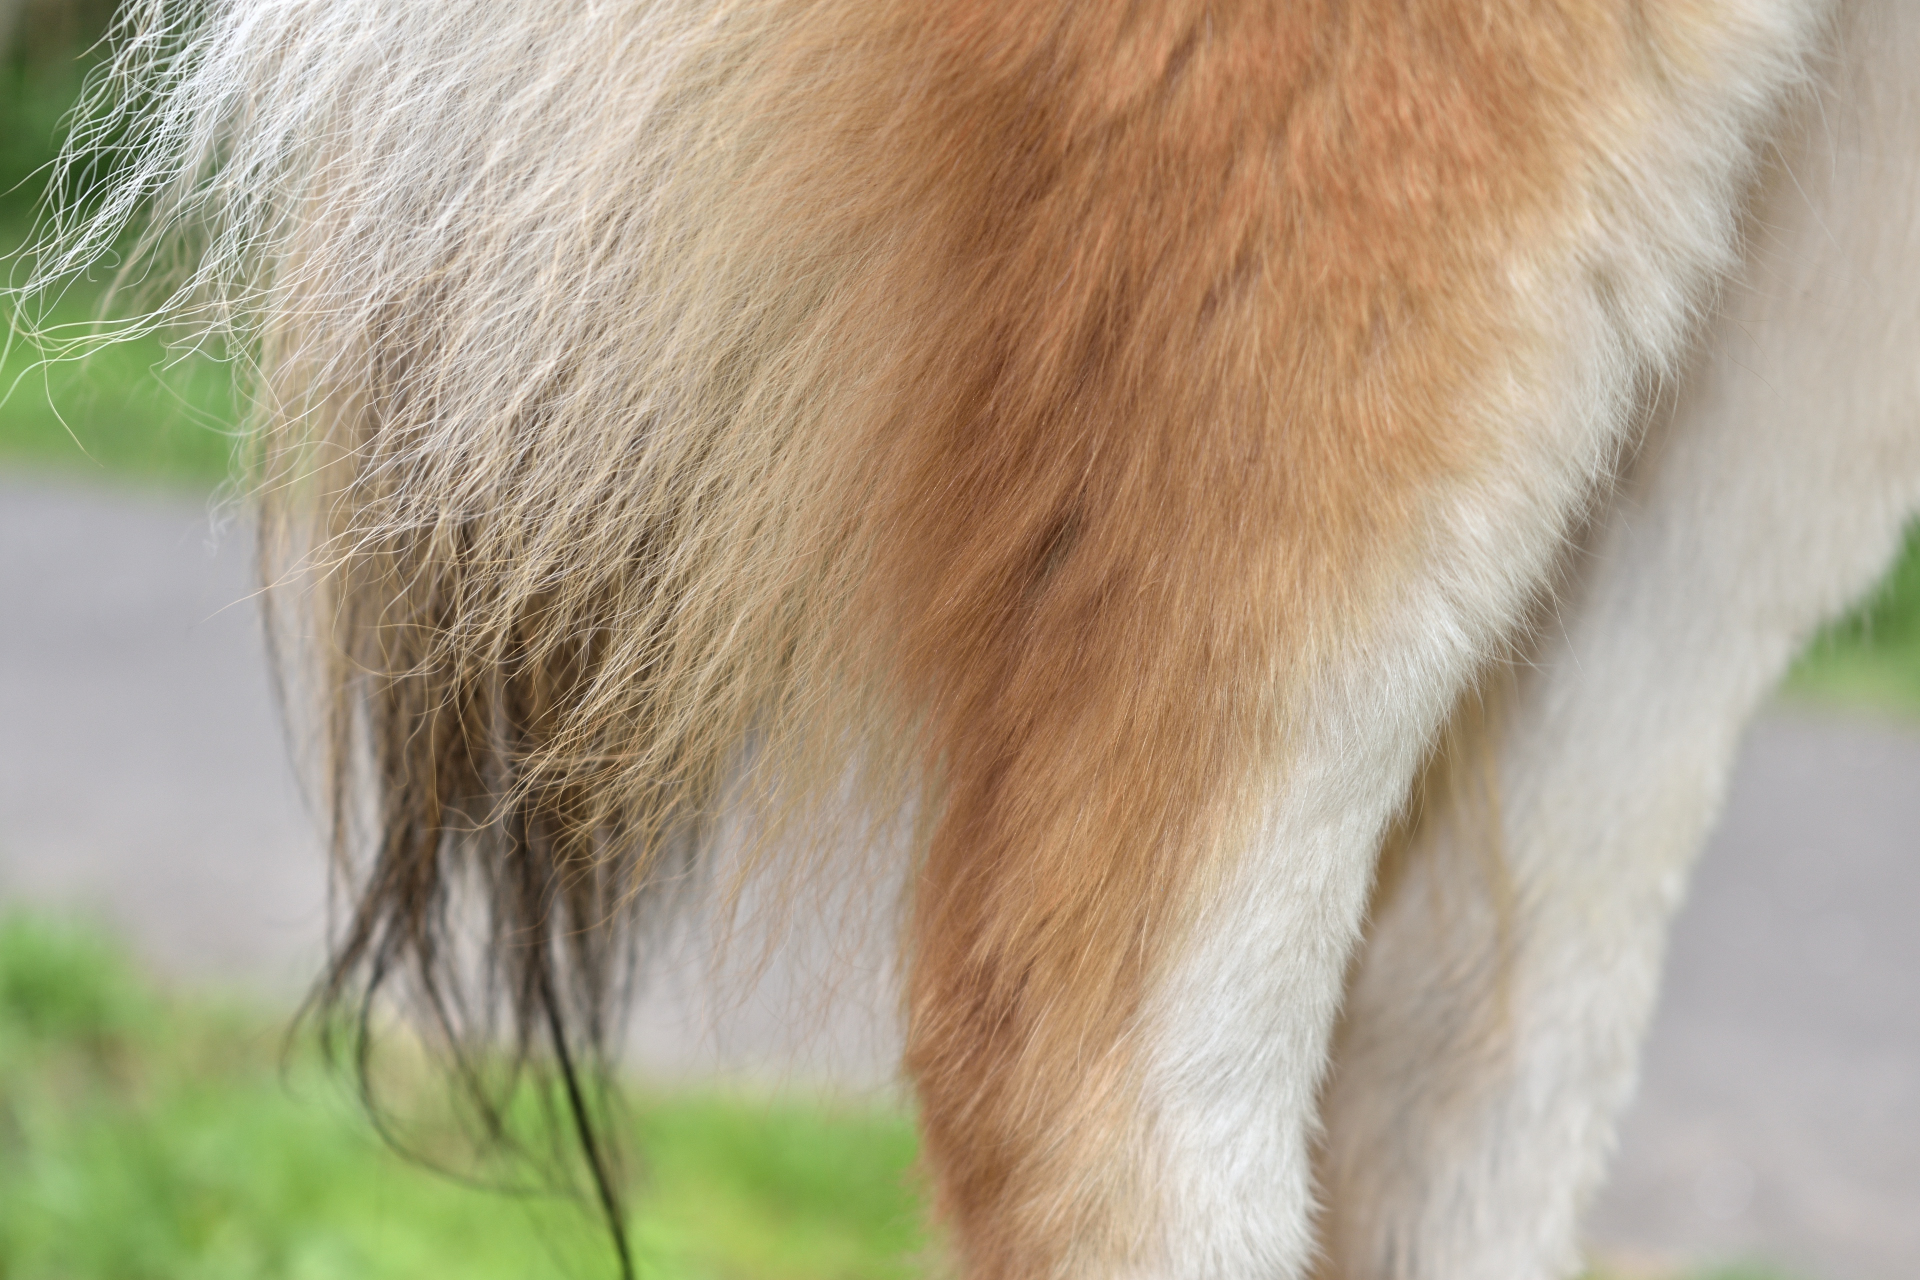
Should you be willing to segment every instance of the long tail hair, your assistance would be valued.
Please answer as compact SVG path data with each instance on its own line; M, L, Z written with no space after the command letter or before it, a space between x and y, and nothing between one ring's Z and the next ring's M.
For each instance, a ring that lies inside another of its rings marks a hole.
M879 651L911 642L861 604L885 522L872 500L887 463L872 453L878 417L921 316L881 343L853 339L882 298L849 296L850 266L896 192L872 192L864 208L838 208L844 175L819 174L780 129L837 54L822 48L778 91L754 65L785 35L771 5L665 0L635 5L353 1L152 3L130 7L53 186L87 198L53 211L32 287L44 292L131 245L121 287L165 288L121 334L168 325L233 357L251 386L250 470L259 495L272 642L318 788L347 905L318 1003L357 1003L363 1035L378 996L404 996L463 1062L455 1076L493 1128L519 1072L483 1069L480 1056L556 1064L610 1214L611 1155L588 1127L579 1077L615 1040L636 923L659 911L705 841L721 795L754 811L765 844L804 826L821 845L857 760L873 810L897 807L921 772L911 744L921 728ZM478 912L484 933L468 946L457 927Z

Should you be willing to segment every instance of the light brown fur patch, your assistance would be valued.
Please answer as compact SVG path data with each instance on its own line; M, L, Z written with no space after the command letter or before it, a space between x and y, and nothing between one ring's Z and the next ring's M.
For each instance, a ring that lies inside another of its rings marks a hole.
M1587 83L1609 76L1631 5L1404 5L1384 3L849 7L872 47L841 138L875 148L874 173L895 175L889 211L904 243L864 280L843 351L888 342L890 399L844 446L877 457L869 576L855 606L859 632L887 638L883 668L918 721L941 808L918 892L909 1066L921 1093L929 1159L972 1275L1038 1276L1129 1253L1145 1232L1143 1190L1118 1180L1139 1161L1134 1032L1144 993L1177 944L1195 882L1256 798L1257 771L1281 754L1287 698L1386 604L1431 495L1500 451L1495 425L1468 418L1491 354L1529 341L1512 327L1505 269L1543 229L1570 181Z

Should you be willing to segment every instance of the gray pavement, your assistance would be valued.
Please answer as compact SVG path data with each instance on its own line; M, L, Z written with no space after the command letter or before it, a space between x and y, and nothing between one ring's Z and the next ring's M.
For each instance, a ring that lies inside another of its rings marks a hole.
M1920 853L1920 729L1783 712L1765 717L1750 736L1729 806L1674 939L1667 992L1610 1190L1591 1220L1592 1237L1607 1255L1670 1263L1742 1257L1772 1260L1809 1280L1907 1280L1920 1275ZM312 972L327 922L321 857L287 763L261 655L245 531L220 533L205 501L0 473L0 898L80 910L110 922L155 971L189 982L239 985L272 1000L290 998ZM715 953L696 918L636 1014L635 1047L642 1066L662 1074L716 1073L856 1088L886 1087L891 1077L891 970L882 931L849 924L845 901L829 893L831 929L799 927L770 961L756 944Z
M1667 1256L1770 1257L1800 1275L1831 1280L1912 1280L1920 1275L1920 730L1776 711L1750 732L1723 820L1702 862L1672 940L1665 991L1612 1187L1592 1221L1595 1237Z
M267 683L245 536L222 535L206 500L42 483L0 474L0 895L75 906L118 926L146 958L169 973L281 992L295 989L312 966L324 933L324 869L289 768Z

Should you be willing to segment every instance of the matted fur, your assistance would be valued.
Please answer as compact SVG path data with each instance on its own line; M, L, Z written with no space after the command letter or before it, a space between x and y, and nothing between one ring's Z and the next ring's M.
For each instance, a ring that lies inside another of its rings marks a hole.
M199 8L157 2L131 16L93 128L125 163L91 218L54 225L42 278L83 269L148 209L147 250L191 243L180 289L153 314L218 335L254 366L269 564L291 662L317 692L335 844L357 897L326 990L334 998L405 975L455 1042L504 1012L520 1044L602 1045L632 924L686 869L725 798L754 812L769 850L910 822L916 833L908 1053L940 1201L971 1275L1294 1274L1306 1261L1309 1108L1375 848L1447 706L1518 623L1732 252L1744 182L1826 7L1811 0L1335 0L1006 4L969 0L229 1ZM482 893L494 994L472 993L446 933L464 885ZM1204 1171L1196 1098L1272 1151ZM1211 996L1303 929L1298 982ZM1265 1057L1207 1018L1265 1036L1288 1075L1273 1104L1246 1103ZM1271 1025L1253 992L1288 1005Z

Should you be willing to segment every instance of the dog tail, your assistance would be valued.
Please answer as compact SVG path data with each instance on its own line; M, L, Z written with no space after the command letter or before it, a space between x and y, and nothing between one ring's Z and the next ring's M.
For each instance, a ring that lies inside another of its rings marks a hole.
M781 130L828 51L792 47L773 6L682 0L623 5L470 0L427 6L351 0L182 4L135 4L117 32L118 56L95 83L56 187L89 195L52 213L37 264L42 291L132 244L121 286L171 289L122 333L177 325L246 366L271 630L300 742L321 744L312 764L347 904L318 1000L325 1007L402 997L466 1063L456 1076L497 1126L500 1075L477 1065L505 1045L521 1064L558 1061L567 1091L613 1041L637 925L658 915L705 842L722 795L758 814L765 844L843 794L859 744L883 726L874 628L851 620L874 534L860 382L888 359L882 350L849 355L845 277L879 209L846 207ZM870 795L904 795L904 754L865 766ZM604 1193L609 1154L580 1129ZM93 188L86 165L106 162L114 176ZM484 919L476 947L455 926Z

